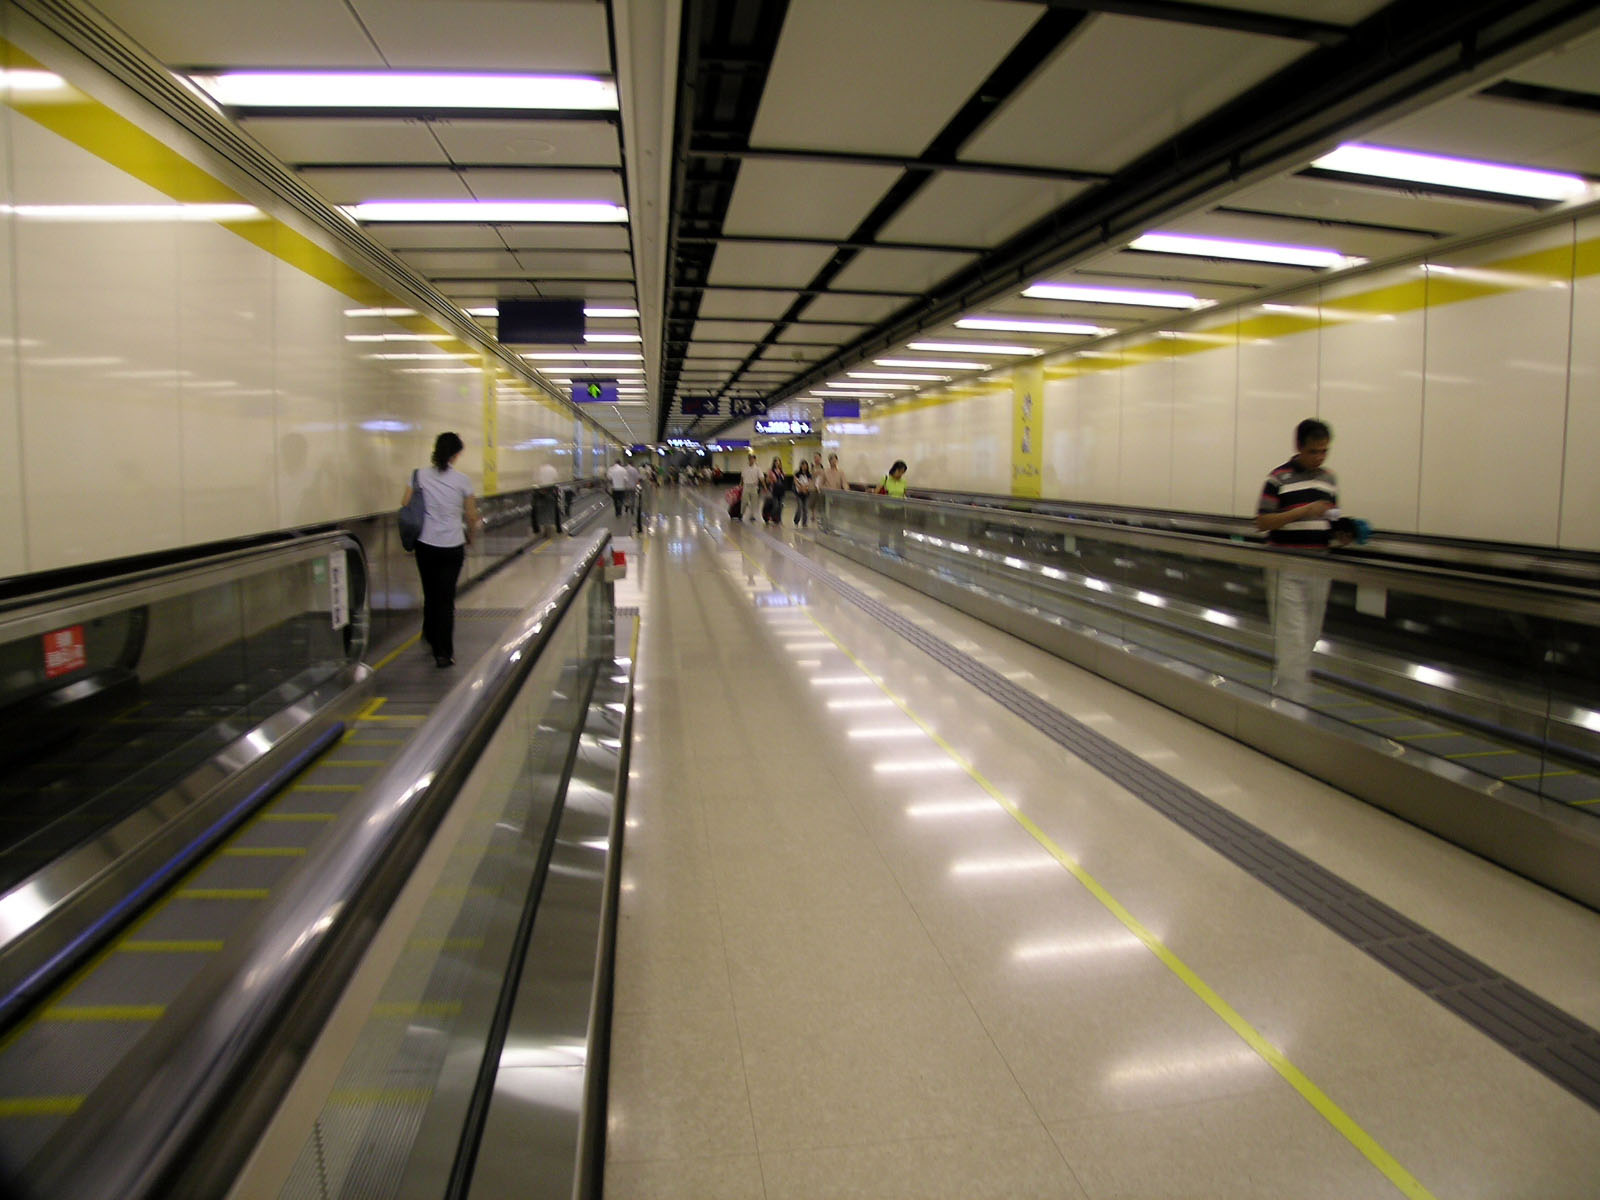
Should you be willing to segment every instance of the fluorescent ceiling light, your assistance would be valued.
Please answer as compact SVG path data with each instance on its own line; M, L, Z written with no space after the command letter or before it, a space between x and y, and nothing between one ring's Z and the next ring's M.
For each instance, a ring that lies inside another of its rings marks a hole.
M1029 298L1079 301L1098 303L1185 309L1202 307L1210 303L1187 294L1167 292L1071 284L1036 284L1024 290L1022 296Z
M823 387L831 389L845 389L885 395L901 391L908 390L909 385L873 384L857 382L827 382Z
M405 361L428 360L432 361L451 360L470 360L478 358L478 354L470 353L431 353L408 352L404 353L384 353L365 355L370 359L392 361Z
M1043 333L1063 335L1079 335L1094 336L1115 331L1088 324L1071 322L1017 318L961 318L955 324L960 328Z
M239 204L203 204L154 203L150 204L82 204L0 205L0 212L32 220L78 222L156 223L169 222L220 222L262 219L264 215L254 206Z
M584 312L585 316L599 318L636 318L640 315L637 309L622 307L615 308L597 307L593 308L585 307Z
M994 364L986 363L933 360L894 359L875 359L874 365L888 367L900 367L973 371L989 370Z
M840 390L832 391L817 391L809 393L823 399L834 398L886 398L893 393L881 391L858 390L845 388Z
M349 334L344 336L346 341L363 342L442 342L453 340L451 335L443 333L433 334L398 333L385 333L383 334Z
M906 349L919 352L972 353L995 354L1010 356L1036 356L1043 353L1043 348L999 344L928 341L909 343Z
M342 72L247 71L189 77L218 104L239 108L398 109L554 110L615 111L619 105L613 81L583 76L407 73L386 71Z
M41 70L29 69L0 69L0 88L16 92L34 92L60 89L66 86L64 79L58 75Z
M451 201L372 201L344 207L343 211L353 219L366 222L460 222L483 223L625 223L628 218L625 207L602 201Z
M347 317L404 317L418 315L416 310L405 308L358 308L354 309L343 310L343 314Z
M568 375L591 374L606 376L618 374L643 374L645 369L638 367L621 367L617 366L595 367L563 364L552 369L558 370Z
M1591 189L1585 180L1573 175L1359 144L1347 144L1313 161L1312 167L1344 173L1440 185L1468 190L1547 200L1562 200L1583 196Z
M426 368L403 368L400 373L413 374L460 374L477 373L478 369L473 367L430 367Z
M520 356L526 360L559 362L566 361L643 361L642 353L596 351L598 352L528 353Z
M1318 268L1334 268L1357 265L1367 260L1329 249L1252 242L1218 238L1164 233L1148 233L1130 242L1129 249L1210 258L1259 262Z
M846 373L849 378L863 380L896 380L938 382L947 380L949 376L927 373L899 372L875 372L854 371Z
M585 333L584 342L626 342L637 343L642 341L641 335L632 333Z

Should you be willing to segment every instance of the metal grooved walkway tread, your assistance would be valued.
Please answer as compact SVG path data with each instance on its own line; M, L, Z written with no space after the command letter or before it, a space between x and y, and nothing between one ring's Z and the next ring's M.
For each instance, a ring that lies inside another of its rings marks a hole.
M343 809L386 764L462 675L461 669L439 669L421 644L408 644L381 665L374 696L339 740L250 816L220 845L145 909L133 923L0 1040L0 1179L11 1175L34 1155L163 1013L207 962L315 845ZM471 595L458 602L456 633L458 662L469 664L497 641L508 619L523 611L517 607L469 607ZM561 555L524 556L485 585L483 599L533 598L559 570Z
M850 585L779 540L763 535L774 549L890 629L1121 786L1591 1106L1600 1109L1600 1033L1152 765Z

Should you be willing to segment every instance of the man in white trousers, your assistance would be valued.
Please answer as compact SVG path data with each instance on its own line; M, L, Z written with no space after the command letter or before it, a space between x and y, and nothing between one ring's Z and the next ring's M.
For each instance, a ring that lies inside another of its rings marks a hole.
M742 496L741 507L741 517L744 523L755 524L760 518L762 473L758 464L756 455L752 452L741 475Z
M1275 657L1272 692L1303 703L1311 698L1311 660L1322 629L1331 581L1329 576L1301 566L1327 554L1331 545L1347 543L1349 537L1333 532L1338 513L1337 479L1324 466L1331 443L1331 429L1321 420L1306 419L1296 427L1294 456L1271 472L1264 483L1255 518L1256 529L1265 532L1270 546L1281 554L1282 564L1269 571L1268 601L1274 629Z

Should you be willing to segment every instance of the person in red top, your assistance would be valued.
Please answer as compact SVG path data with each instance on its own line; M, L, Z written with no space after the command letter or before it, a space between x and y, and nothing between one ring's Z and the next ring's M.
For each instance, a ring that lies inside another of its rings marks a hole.
M1273 692L1298 701L1310 700L1311 659L1323 625L1331 580L1327 575L1302 569L1296 561L1325 554L1332 544L1348 542L1348 536L1334 533L1338 507L1337 479L1324 466L1331 443L1331 427L1318 419L1301 420L1295 432L1296 453L1268 475L1258 502L1255 524L1274 549L1284 552L1283 564L1268 572L1267 593L1275 644Z

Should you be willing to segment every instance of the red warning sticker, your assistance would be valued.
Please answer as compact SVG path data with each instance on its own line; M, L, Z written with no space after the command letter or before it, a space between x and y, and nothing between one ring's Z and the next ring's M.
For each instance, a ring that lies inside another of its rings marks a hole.
M54 678L84 668L87 662L83 628L80 624L43 634L43 642L45 673L47 678Z

